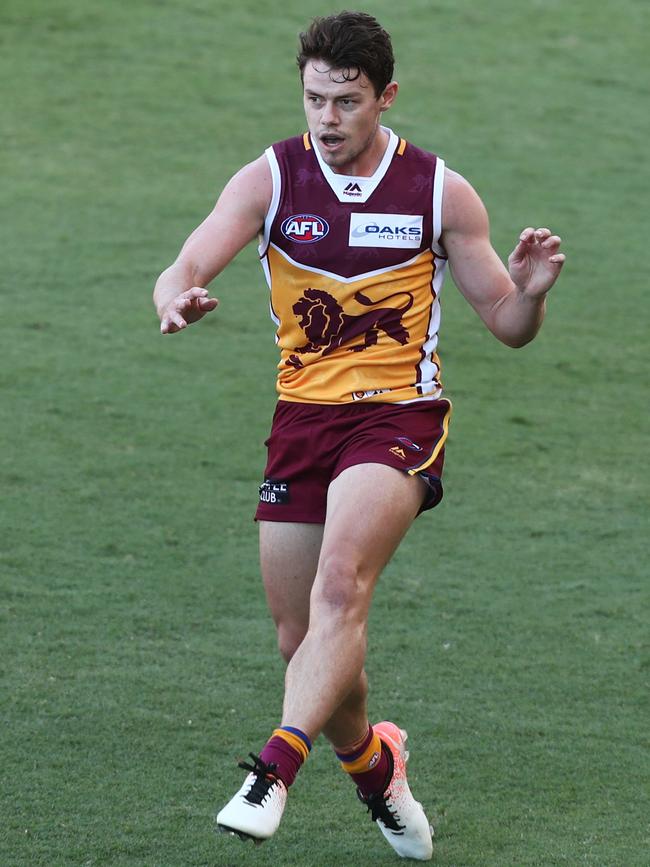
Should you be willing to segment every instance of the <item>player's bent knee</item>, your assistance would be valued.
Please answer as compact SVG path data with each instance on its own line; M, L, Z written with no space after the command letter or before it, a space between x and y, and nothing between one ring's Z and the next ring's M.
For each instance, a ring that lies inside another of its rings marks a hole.
M373 583L365 571L348 560L333 556L321 563L311 594L310 605L312 612L317 609L334 617L359 617L365 619L370 594Z

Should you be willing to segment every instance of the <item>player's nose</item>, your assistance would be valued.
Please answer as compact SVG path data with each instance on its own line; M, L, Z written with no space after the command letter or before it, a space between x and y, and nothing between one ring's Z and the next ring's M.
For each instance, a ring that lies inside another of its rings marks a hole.
M338 124L338 115L334 103L326 102L321 115L321 121L325 126Z

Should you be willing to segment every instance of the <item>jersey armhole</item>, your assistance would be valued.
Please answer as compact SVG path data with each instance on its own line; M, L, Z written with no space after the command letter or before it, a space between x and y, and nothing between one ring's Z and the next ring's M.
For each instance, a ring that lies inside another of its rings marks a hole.
M268 249L270 238L271 228L279 206L281 191L281 175L278 161L272 146L265 149L265 155L268 161L272 176L272 196L268 211L265 216L263 233L258 246L258 252L260 257L264 257Z
M432 217L433 215L433 233L432 250L439 257L446 258L446 252L440 243L440 239L442 234L442 210L445 170L445 164L443 158L437 157L434 172Z

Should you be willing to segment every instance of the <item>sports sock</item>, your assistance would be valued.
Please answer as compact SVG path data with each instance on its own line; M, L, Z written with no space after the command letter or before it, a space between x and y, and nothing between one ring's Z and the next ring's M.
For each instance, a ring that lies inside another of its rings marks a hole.
M376 794L382 794L389 785L392 772L392 765L390 751L381 741L379 735L375 734L373 729L370 725L367 735L360 741L345 748L343 752L335 751L342 767L351 777L364 797Z
M277 766L273 772L288 788L294 781L298 771L308 756L312 746L309 737L299 729L289 726L284 726L274 730L273 734L262 750L260 757L265 764L273 763Z

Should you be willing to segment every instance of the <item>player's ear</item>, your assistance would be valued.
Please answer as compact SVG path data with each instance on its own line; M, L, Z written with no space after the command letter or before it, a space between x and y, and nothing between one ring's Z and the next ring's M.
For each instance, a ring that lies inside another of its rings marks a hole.
M398 83L394 81L388 84L384 90L380 98L380 111L385 111L389 109L393 103L396 97L398 89Z

